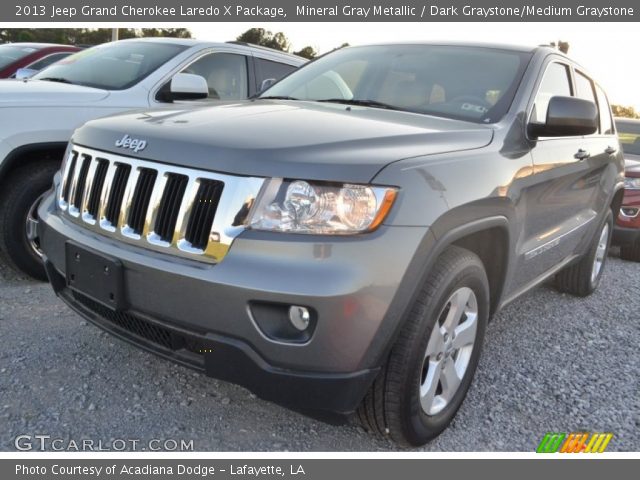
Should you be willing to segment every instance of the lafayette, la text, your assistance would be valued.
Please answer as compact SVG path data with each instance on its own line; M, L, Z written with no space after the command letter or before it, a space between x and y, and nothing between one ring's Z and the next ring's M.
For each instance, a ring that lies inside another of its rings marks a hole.
M153 477L171 475L187 475L193 477L207 477L222 473L233 475L256 477L265 476L307 475L301 464L292 464L285 466L272 464L238 465L232 464L222 467L209 464L193 464L187 465L183 464L171 465L133 464L93 465L62 465L54 463L50 468L44 465L34 465L16 464L15 471L15 476L40 476L44 475L63 476L95 476L93 477L121 475L149 476Z

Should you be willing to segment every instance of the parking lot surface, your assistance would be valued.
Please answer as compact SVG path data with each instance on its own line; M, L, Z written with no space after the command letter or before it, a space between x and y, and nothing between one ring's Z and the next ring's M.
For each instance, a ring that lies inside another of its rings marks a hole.
M140 350L114 338L80 318L55 297L48 285L30 281L0 268L0 450L15 450L14 442L17 435L45 435L62 439L58 446L89 439L107 449L117 439L139 439L138 448L165 446L164 440L190 441L196 451L375 451L397 449L394 443L368 435L356 422L340 427L324 424L259 399L241 387L214 380ZM585 300L558 293L546 284L523 296L496 316L488 328L482 360L467 398L452 425L440 437L422 449L429 451L534 451L546 432L613 432L608 451L639 451L640 443L640 265L620 260L613 252L598 292Z

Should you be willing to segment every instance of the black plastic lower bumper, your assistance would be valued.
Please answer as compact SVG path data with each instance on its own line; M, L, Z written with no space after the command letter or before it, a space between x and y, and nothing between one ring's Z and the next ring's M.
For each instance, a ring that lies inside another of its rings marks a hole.
M346 374L303 372L281 369L269 365L247 344L241 340L217 335L211 333L186 330L172 324L131 311L115 311L88 297L74 291L67 287L65 278L45 259L47 274L56 294L75 311L102 329L130 343L176 362L203 372L209 376L244 386L262 399L269 400L305 414L332 423L343 423L356 408L379 371L375 369Z
M613 231L612 242L613 245L623 246L632 245L640 241L640 229L636 228L626 228L615 226Z

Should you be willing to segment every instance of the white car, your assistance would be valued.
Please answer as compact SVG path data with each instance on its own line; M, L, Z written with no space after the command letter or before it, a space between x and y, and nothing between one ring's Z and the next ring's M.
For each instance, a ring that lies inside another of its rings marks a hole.
M41 198L50 187L54 173L58 170L68 141L75 129L90 120L132 109L165 108L175 101L232 101L245 99L307 62L303 58L269 49L236 42L216 43L185 39L148 38L125 40L106 44L79 52L40 72L27 81L0 81L0 254L1 260L35 278L45 279L38 236L36 210Z

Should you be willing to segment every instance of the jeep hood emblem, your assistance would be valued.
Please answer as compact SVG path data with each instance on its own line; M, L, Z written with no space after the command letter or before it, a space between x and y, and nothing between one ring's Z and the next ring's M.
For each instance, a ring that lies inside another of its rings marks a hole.
M133 138L126 134L123 137L115 142L115 146L119 148L126 148L132 150L137 153L145 149L147 145L147 141Z

